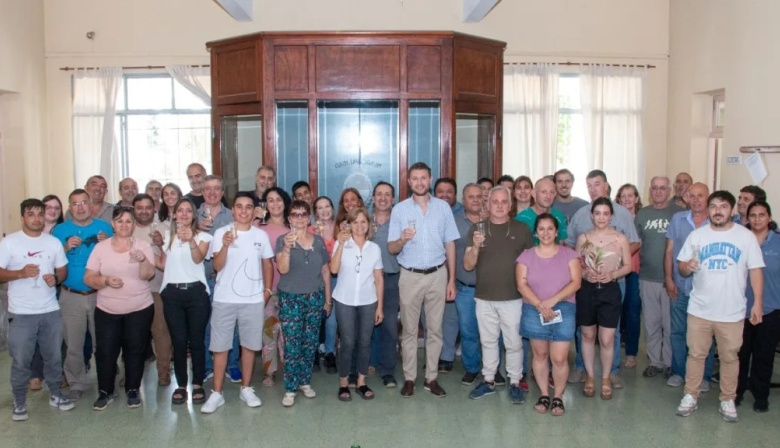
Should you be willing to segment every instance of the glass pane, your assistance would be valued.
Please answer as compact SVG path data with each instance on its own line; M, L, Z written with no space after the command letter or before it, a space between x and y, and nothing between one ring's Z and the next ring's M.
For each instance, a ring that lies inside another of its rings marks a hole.
M399 107L397 101L319 101L317 105L318 117L318 189L320 195L326 195L336 202L345 188L353 187L359 191L366 205L370 207L372 188L380 179L398 186Z
M122 111L126 109L125 81L124 77L120 83L120 84L116 100L116 107L117 111Z
M125 162L127 166L127 174L137 180L140 186L154 178L162 183L173 182L180 186L184 192L189 191L189 184L185 173L187 165L196 162L203 164L208 173L212 171L211 154L211 119L209 114L188 114L184 115L168 114L157 114L153 115L130 115L126 117L126 133Z
M175 108L180 110L183 109L199 110L204 109L210 109L210 103L206 103L174 79L173 85L175 98Z
M558 82L559 92L559 107L562 109L568 109L581 110L580 80L578 76L574 75L561 75Z
M410 100L409 104L408 145L408 162L409 166L417 162L424 162L431 168L433 180L440 178L440 162L441 158L440 145L441 123L439 101L417 100Z
M276 123L277 145L276 153L277 161L277 186L288 191L296 181L303 180L308 181L308 159L309 155L308 146L308 106L306 101L286 101L277 103L276 114Z
M460 187L483 177L493 178L493 157L495 149L495 117L491 115L469 114L456 114L456 181Z
M227 197L233 197L237 191L255 190L254 180L256 171L262 164L262 123L260 115L247 115L245 116L233 116L223 117L221 121L221 141L222 173L225 184L225 193Z
M167 76L163 77L127 77L126 80L127 85L128 109L133 110L149 110L172 109L172 79Z

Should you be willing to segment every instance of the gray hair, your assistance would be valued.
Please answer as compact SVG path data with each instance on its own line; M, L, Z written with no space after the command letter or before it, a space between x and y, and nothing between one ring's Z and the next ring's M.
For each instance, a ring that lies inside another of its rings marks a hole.
M501 191L505 192L510 200L511 198L511 192L509 188L504 186L498 185L494 187L489 191L488 200L489 202L494 194L495 193Z
M462 192L462 197L464 197L465 199L466 190L473 187L479 188L481 190L482 187L476 183L474 182L469 182L463 187Z
M214 174L210 174L212 175L207 175L204 179L204 183L208 181L216 180L220 183L220 188L224 187L223 183L223 179L221 176Z

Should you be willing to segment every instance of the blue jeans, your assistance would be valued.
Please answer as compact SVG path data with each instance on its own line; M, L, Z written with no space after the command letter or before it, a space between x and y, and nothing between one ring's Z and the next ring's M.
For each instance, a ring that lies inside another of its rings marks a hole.
M450 362L454 361L456 352L456 346L459 329L459 319L457 307L455 302L445 302L444 313L442 324L442 348L440 356L440 360Z
M686 372L686 363L688 354L687 341L687 321L688 315L687 310L690 296L682 293L678 293L677 300L671 301L671 333L672 361L671 365L672 373L685 378ZM713 372L714 364L715 344L712 344L710 351L706 359L703 379L709 381Z
M338 327L336 317L334 312L331 312L330 315L325 318L325 329L324 352L326 354L335 354L336 350L336 342L338 334ZM337 276L331 276L331 292L335 289L337 281Z
M623 307L623 312L621 322L625 335L625 350L626 356L637 356L640 336L641 326L640 320L641 308L641 302L639 286L639 274L632 272L626 276L626 282Z
M482 360L481 350L474 295L475 288L458 283L455 304L457 310L458 316L459 329L461 338L461 354L463 366L467 372L476 373L480 373Z
M614 355L611 373L615 374L619 372L621 360L621 342L620 331L616 331L614 338ZM585 371L584 363L582 357L580 347L581 349L581 331L578 326L575 336L575 344L576 348L575 365L576 370L581 371ZM623 278L618 281L622 294L621 296L624 300L626 289L626 283ZM618 330L620 325L618 324Z
M239 340L237 328L234 331L232 348L228 354L227 368L229 372L232 369L236 369L240 370L239 360L240 350ZM206 371L213 371L213 358L210 352L210 340L211 332L210 319L206 328L205 339L204 339L206 354L206 361L205 365ZM215 283L215 279L207 279L207 283L209 287L210 293L209 297L210 303L213 303Z

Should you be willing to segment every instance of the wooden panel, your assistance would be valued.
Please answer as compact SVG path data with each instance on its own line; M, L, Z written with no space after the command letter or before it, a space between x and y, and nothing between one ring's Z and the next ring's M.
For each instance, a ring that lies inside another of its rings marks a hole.
M316 49L316 90L320 92L341 91L386 92L396 92L400 90L400 46L396 45L353 46L349 45L318 45Z
M442 46L407 46L407 90L410 92L441 92L442 88Z
M500 92L498 71L501 66L501 56L494 53L471 48L456 46L455 55L454 92L455 98L462 100L468 99L480 101L497 101Z
M274 59L273 63L274 77L274 90L278 92L308 92L308 57L307 46L303 45L294 45L292 46L280 45L274 47Z
M212 48L212 74L213 80L212 85L214 101L218 104L235 104L260 100L262 91L261 51L257 42L247 42L236 45Z

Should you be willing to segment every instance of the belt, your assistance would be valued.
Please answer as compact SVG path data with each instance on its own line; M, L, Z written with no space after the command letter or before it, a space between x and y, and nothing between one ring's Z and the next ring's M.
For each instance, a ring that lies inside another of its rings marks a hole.
M475 288L476 286L476 284L467 284L458 280L457 283L461 285L462 286L466 287Z
M193 288L201 284L202 284L202 282L196 281L195 282L185 283L169 283L165 286L168 287L172 287L178 289L185 290L191 288Z
M426 275L433 273L437 271L444 266L444 263L441 264L437 266L425 269L423 269L407 268L402 266L402 268L413 273L416 273Z
M79 291L68 287L63 284L62 283L61 288L71 293L83 296L88 296L93 294L96 293L96 290L91 289L87 291Z

